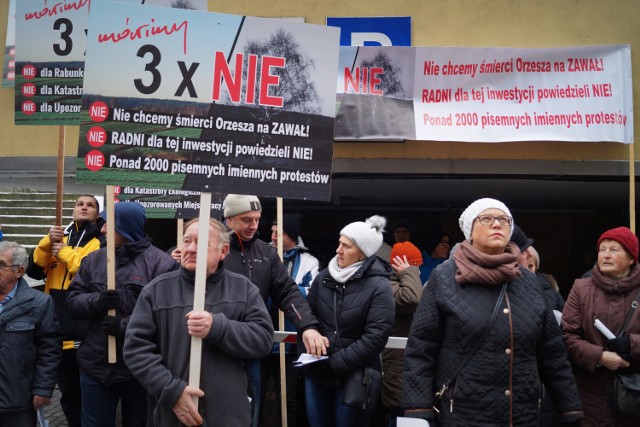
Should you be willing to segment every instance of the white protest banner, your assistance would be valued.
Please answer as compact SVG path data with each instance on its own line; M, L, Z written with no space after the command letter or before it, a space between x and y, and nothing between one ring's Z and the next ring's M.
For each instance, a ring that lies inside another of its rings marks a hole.
M414 99L417 140L493 142L534 140L571 141L609 141L631 143L633 139L633 117L630 50L629 46L611 45L542 49L427 47L416 48Z
M607 141L631 143L633 138L632 72L629 45L608 45L539 49L445 47L341 47L337 90L338 96L338 109L336 117L335 138L341 140L395 140L399 139L476 142L533 141Z
M101 2L92 6L88 39L83 104L83 121L80 132L77 172L77 181L97 184L122 183L137 187L184 189L203 192L240 193L317 200L329 200L335 106L335 83L338 58L338 28L258 18L123 4L114 9Z

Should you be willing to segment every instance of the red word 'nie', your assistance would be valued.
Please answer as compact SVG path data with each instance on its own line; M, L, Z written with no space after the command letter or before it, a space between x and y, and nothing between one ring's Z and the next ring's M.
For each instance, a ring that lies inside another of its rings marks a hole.
M283 97L269 95L269 88L280 84L280 77L272 72L272 68L285 68L285 58L265 55L259 59L257 55L250 54L247 58L246 83L244 88L246 104L255 104L256 86L258 80L260 85L258 104L264 106L283 107ZM241 102L244 60L244 53L235 54L235 68L233 77L224 52L217 51L215 56L212 99L216 102L220 100L221 85L225 85L231 101L235 103Z

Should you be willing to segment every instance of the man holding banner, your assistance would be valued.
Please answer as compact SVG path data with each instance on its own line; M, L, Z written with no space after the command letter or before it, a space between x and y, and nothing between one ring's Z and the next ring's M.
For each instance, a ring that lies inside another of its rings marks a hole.
M35 279L45 278L45 292L51 295L54 303L54 309L63 334L62 355L57 377L57 383L61 393L60 404L70 427L81 427L81 402L80 375L76 356L77 350L86 332L87 321L72 319L64 304L73 275L79 270L82 259L102 246L105 240L100 231L105 221L99 216L100 206L96 196L86 194L78 197L73 208L73 221L65 228L58 225L51 227L49 233L42 238L30 257L26 274Z
M254 359L266 356L272 348L273 329L270 318L258 289L247 279L224 268L222 261L229 254L229 235L223 224L210 219L206 273L205 311L193 311L199 220L195 219L186 225L181 253L181 270L165 274L154 280L143 289L126 331L124 354L127 365L131 371L152 396L149 425L166 426L186 426L247 427L250 423L250 406L247 396L247 380L243 367L243 359ZM189 375L190 341L192 336L203 339L200 389L188 385ZM192 397L199 397L199 409L194 406Z
M115 289L107 290L107 248L103 248L86 256L72 282L65 303L72 316L77 319L88 319L89 323L86 336L78 349L77 356L79 368L82 400L81 423L83 427L106 427L115 426L116 410L119 401L122 409L123 426L146 426L146 415L147 395L144 389L135 379L125 364L122 355L124 335L130 317L142 288L159 275L177 269L178 265L168 254L152 245L149 237L145 234L146 212L141 204L133 202L121 202L114 205L114 236L106 236L115 242ZM116 364L107 364L107 335L116 336ZM117 310L115 316L107 315L108 310L113 308ZM106 233L106 223L101 232ZM103 219L107 216L102 211Z
M231 271L244 275L257 286L263 299L270 297L272 302L280 309L302 335L302 339L307 353L325 356L329 341L318 332L318 323L294 281L272 247L258 238L257 231L262 209L258 197L251 195L228 194L223 203L223 208L226 224L232 231L229 254L225 266ZM254 399L253 427L258 427L261 383L260 385L260 364L257 360L249 362L248 373L250 377Z

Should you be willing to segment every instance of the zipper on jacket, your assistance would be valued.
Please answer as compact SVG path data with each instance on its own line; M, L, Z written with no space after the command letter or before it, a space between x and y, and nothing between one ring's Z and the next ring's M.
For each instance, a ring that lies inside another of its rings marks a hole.
M244 245L241 238L239 234L234 232L236 235L240 248L242 262L243 266L243 270L245 270L245 266L248 265L248 274L247 278L251 281L252 281L252 265L250 261L245 258Z
M453 385L449 390L449 409L450 413L453 413L454 405L454 397L453 397L457 383L455 381Z

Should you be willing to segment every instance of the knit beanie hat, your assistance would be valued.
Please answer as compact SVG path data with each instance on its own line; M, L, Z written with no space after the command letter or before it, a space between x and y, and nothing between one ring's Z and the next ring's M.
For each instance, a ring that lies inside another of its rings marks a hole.
M628 227L618 227L604 232L598 240L597 245L598 249L602 240L613 240L621 244L628 253L629 253L636 263L638 262L639 248L638 238L636 236Z
M532 238L527 237L527 236L518 225L512 224L513 231L510 240L516 244L519 248L521 252L523 252L532 245L533 245L534 241Z
M300 215L296 213L289 213L287 214L283 214L283 232L287 234L294 242L297 242L300 234ZM272 226L277 224L277 219L272 220Z
M341 230L340 234L350 239L360 250L364 254L366 258L373 256L378 250L382 244L383 238L384 227L386 224L386 220L383 216L374 215L366 220L365 222L354 222L346 226Z
M409 233L413 234L415 230L411 222L407 219L402 218L397 220L392 224L391 231L395 231L398 228L405 228Z
M254 211L262 211L260 202L257 196L251 195L228 194L223 202L223 210L225 218L229 218L245 212Z
M419 266L423 264L423 260L421 252L415 245L408 241L404 242L400 242L393 245L390 258L391 262L396 256L403 257L401 256L406 256L408 263L413 266Z
M467 241L471 241L471 233L475 219L477 218L480 213L487 209L495 208L504 212L507 216L512 217L511 213L505 204L495 199L489 198L483 198L475 201L466 208L459 218L459 225ZM509 239L513 231L513 224L510 228Z
M146 223L146 212L144 207L140 203L124 201L125 202L119 202L114 204L115 223L114 228L116 232L128 241L132 243L145 239L144 227ZM102 211L100 215L106 222L106 211Z

